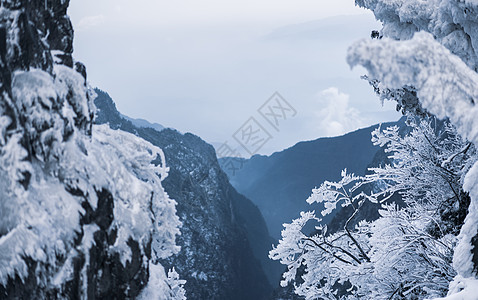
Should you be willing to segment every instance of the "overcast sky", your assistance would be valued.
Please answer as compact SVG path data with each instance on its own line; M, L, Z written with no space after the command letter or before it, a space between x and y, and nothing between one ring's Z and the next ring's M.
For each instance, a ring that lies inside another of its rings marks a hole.
M216 145L226 141L234 148L238 146L232 135L252 116L272 137L258 152L266 155L291 146L299 141L337 135L382 121L396 120L400 117L393 109L393 104L382 107L367 83L359 78L364 72L363 68L351 71L344 59L348 46L356 40L369 37L371 30L380 28L372 14L354 6L354 0L199 0L134 0L72 0L69 11L75 30L75 58L86 64L91 85L106 91L111 95L121 113L136 118L141 118L186 132L191 132ZM298 112L274 128L257 111L276 91Z

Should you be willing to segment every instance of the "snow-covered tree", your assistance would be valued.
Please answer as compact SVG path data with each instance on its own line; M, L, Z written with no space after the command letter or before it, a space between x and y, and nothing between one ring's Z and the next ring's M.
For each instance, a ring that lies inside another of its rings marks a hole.
M363 276L364 265L370 263L368 241L368 224L364 222L353 232L350 228L350 222L361 207L367 196L358 190L363 182L363 178L348 174L345 169L342 173L342 180L336 183L326 181L318 188L313 190L312 194L307 201L310 204L323 202L324 208L320 213L324 216L332 212L339 203L343 206L350 206L354 207L354 212L345 224L343 230L331 235L327 235L327 227L321 224L321 219L316 216L314 212L302 212L300 217L289 224L284 224L285 228L282 232L282 238L277 247L270 251L270 258L279 261L288 268L283 277L282 286L286 286L298 277L302 283L295 286L295 292L307 299L315 299L319 297L333 298L338 293L337 284L346 286L349 281L361 281L355 277ZM314 222L316 232L311 235L303 231L306 224Z
M300 218L285 226L279 245L271 251L271 258L279 260L288 266L288 270L284 275L283 285L296 280L296 292L310 300L319 297L335 298L344 293L343 288L348 283L352 284L345 298L367 297L377 299L387 299L392 296L402 296L431 297L445 295L449 283L455 274L452 265L453 248L456 242L456 236L462 225L469 199L461 187L462 176L475 160L474 147L460 138L451 125L428 118L415 123L411 118L409 123L413 130L405 136L401 136L397 126L383 130L379 128L373 132L373 142L385 148L393 164L371 169L372 173L364 177L358 177L343 172L341 181L336 183L324 182L318 189L314 189L308 203L323 203L322 215L330 214L340 202L343 206L352 206L352 212L342 231L328 235L326 229L313 212L303 213ZM350 222L355 218L365 201L384 203L379 219L370 223L360 220L355 228L350 228ZM386 203L391 195L399 192L404 202L403 207ZM302 231L307 222L317 222L316 234L308 235ZM366 185L373 185L369 194L364 193L362 188Z
M478 82L476 48L478 44L477 15L478 6L475 1L438 0L434 1L399 0L395 1L377 0L364 1L356 0L357 5L371 9L383 24L381 32L373 36L379 39L360 41L350 48L348 58L349 65L363 65L368 71L367 79L382 99L397 100L397 109L421 119L408 136L401 137L397 127L374 132L373 141L387 149L394 164L373 169L372 174L360 180L359 185L375 182L374 193L363 199L383 201L392 193L400 193L405 201L403 207L384 203L380 218L370 224L361 223L354 233L362 237L362 249L370 249L366 253L370 261L353 264L344 263L339 267L346 268L337 275L337 262L332 260L324 262L307 258L321 250L317 245L296 252L303 269L302 278L296 285L297 292L311 299L324 295L332 297L333 285L323 280L331 273L338 282L349 280L354 285L347 297L361 297L377 299L428 298L443 296L448 292L451 299L475 299L478 285L475 276L477 258L473 256L478 226L478 180L475 150L478 140L478 117L476 105ZM296 238L286 231L277 248L270 252L274 258L281 258L276 252L287 253ZM443 126L431 126L431 114L445 121ZM354 250L354 243L348 243L347 251ZM322 273L315 272L319 265ZM309 276L316 276L312 279L304 280ZM288 270L300 269L296 266ZM289 276L286 280L296 279Z
M356 0L357 5L370 9L383 24L382 30L373 34L374 40L363 40L350 47L347 59L351 66L362 65L369 71L366 77L382 100L397 100L397 109L424 119L416 124L412 133L402 138L395 127L374 133L374 142L383 146L390 152L393 165L373 169L373 174L361 179L357 185L375 182L374 194L359 199L384 201L392 193L400 193L405 201L403 207L384 203L380 218L370 224L359 224L354 233L361 237L361 249L369 249L366 253L371 262L342 263L343 270L337 271L337 260L345 258L329 251L329 260L316 260L327 253L319 243L296 243L308 239L295 228L302 228L304 222L317 219L314 214L306 214L286 227L279 245L271 252L271 256L289 265L289 272L303 268L302 278L296 285L296 291L310 299L325 295L333 298L333 283L325 281L329 275L340 283L349 279L353 286L347 297L363 297L376 299L429 298L443 296L448 291L448 299L476 299L478 292L478 258L476 254L478 226L478 165L474 148L478 145L478 110L476 106L478 79L478 3L473 0L458 1L454 0ZM446 121L444 128L432 127L427 119L430 115ZM327 203L326 209L334 208L336 203L328 200L326 193L317 195ZM344 250L358 250L356 245L352 240ZM285 281L297 279L286 272Z
M373 173L366 178L372 182L378 182L385 193L400 193L405 205L401 208L391 204L387 205L380 211L381 217L372 224L370 245L373 250L372 258L375 278L380 278L383 284L372 287L371 291L380 294L414 295L418 298L440 296L446 293L449 282L456 273L452 267L452 257L457 235L463 223L469 203L469 197L462 189L463 177L476 159L474 147L469 143L465 143L457 134L453 127L446 123L438 122L434 119L424 119L418 124L410 123L414 129L406 136L400 137L397 126L381 131L377 130L372 134L374 143L386 147L386 152L390 153L393 164L371 169Z
M279 245L271 251L270 257L288 266L282 286L296 280L296 292L310 300L319 297L334 298L340 295L350 298L365 297L376 299L387 299L392 296L426 298L446 295L449 281L457 274L452 266L453 250L469 204L469 198L462 188L463 178L476 159L475 149L473 145L462 140L454 128L446 122L438 122L435 118L410 119L408 123L412 130L403 137L396 126L383 130L379 128L372 133L373 144L383 146L393 164L370 169L372 173L362 178L342 171L342 180L335 183L325 181L307 200L308 204L323 203L322 216L331 213L339 205L352 207L352 213L341 231L327 235L327 227L320 224L321 219L312 212L302 213L300 218L285 226ZM366 201L383 203L379 219L370 223L356 220L357 226L351 228L350 224ZM394 193L399 193L404 202L399 205L386 202ZM311 235L303 232L305 224L316 222L316 232ZM370 194L363 193L364 185L372 185ZM345 295L342 288L348 284L352 285Z
M382 89L399 89L410 86L415 89L419 103L423 109L441 119L448 118L462 137L477 146L478 140L478 110L476 106L478 79L478 59L476 54L478 47L478 2L470 0L461 1L447 0L419 1L413 0L387 1L383 0L356 0L358 5L372 10L377 18L383 22L382 39L370 41L362 40L349 49L348 60L351 65L362 65L367 69L369 78L379 81ZM463 179L463 189L470 195L470 204L465 222L458 237L459 243L454 250L454 268L458 274L450 286L450 298L457 297L461 299L475 299L478 283L476 276L478 259L473 255L478 227L478 165L474 164L469 170Z

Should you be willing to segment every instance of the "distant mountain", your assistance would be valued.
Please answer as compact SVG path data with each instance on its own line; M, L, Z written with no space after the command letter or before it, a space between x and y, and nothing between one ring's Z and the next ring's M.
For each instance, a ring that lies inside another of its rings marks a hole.
M325 180L334 181L339 180L341 171L346 168L348 172L358 175L364 175L368 166L374 159L380 149L371 143L371 133L378 125L367 127L338 137L322 138L313 141L301 142L283 151L275 153L270 156L257 155L243 161L243 167L233 173L225 163L228 158L223 158L219 160L234 187L257 205L265 218L270 234L275 238L279 239L283 223L287 223L299 216L300 211L314 210L318 208L308 205L305 201L310 195L313 188L318 186ZM404 123L404 119L398 122L382 124L383 127ZM335 216L332 214L324 217L324 222L328 222Z
M134 126L142 128L151 128L156 130L159 131L163 130L165 127L160 124L156 123L151 123L148 121L143 119L137 118L131 118L127 116L121 114L121 117L131 122Z
M170 169L168 177L163 181L163 186L170 197L178 202L177 209L180 219L183 223L177 242L182 248L179 254L165 261L165 265L174 266L182 278L187 280L185 287L188 299L269 299L272 292L270 281L277 285L281 266L266 258L270 247L275 241L270 237L264 220L259 210L250 200L236 192L219 166L213 147L191 133L182 134L172 129L155 130L149 127L138 127L126 119L117 111L114 103L107 93L96 89L98 96L94 103L98 108L96 123L108 123L111 128L131 132L159 147L164 151L167 165ZM264 269L268 276L267 280Z

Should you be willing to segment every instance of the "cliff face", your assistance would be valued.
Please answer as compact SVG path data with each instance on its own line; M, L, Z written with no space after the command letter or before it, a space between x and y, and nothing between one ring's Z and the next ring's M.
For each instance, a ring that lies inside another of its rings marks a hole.
M1 54L3 63L2 68L2 79L6 79L11 76L11 72L18 69L26 70L30 68L37 68L52 74L54 60L69 67L73 67L72 50L73 52L73 29L69 18L66 13L69 4L69 0L48 0L42 1L8 0L2 2L2 6L0 9L1 23L0 36L2 37Z
M55 66L65 66L69 68L73 68L86 79L85 67L79 62L73 66L72 51L73 31L69 17L65 14L70 1L62 0L28 1L14 0L2 1L0 9L0 84L0 90L3 94L1 106L3 115L7 116L12 120L9 129L30 127L28 134L23 134L24 143L31 142L33 154L42 155L41 148L45 145L34 144L42 133L54 125L54 115L64 119L62 111L63 105L62 101L66 101L72 108L75 114L72 124L66 123L63 139L73 132L73 126L85 133L90 134L93 116L93 107L86 89L79 88L75 89L71 83L67 83L70 93L61 97L53 97L53 95L43 95L51 101L44 103L38 103L36 98L27 103L18 103L22 100L13 93L26 93L20 89L25 87L21 79L37 80L38 84L42 80L41 76L64 77L59 79L65 81L68 76L65 72L55 71ZM48 122L40 124L33 122L35 105L48 106L48 111L52 116ZM26 74L15 81L15 72L20 73L31 70L39 70L34 78L26 78ZM70 78L71 82L78 78ZM87 83L83 82L84 87Z
M175 273L167 275L158 261L178 251L175 242L179 224L175 211L175 204L164 192L160 181L167 176L162 150L129 134L111 131L107 126L93 126L95 107L86 83L86 69L81 63L75 63L72 57L73 30L66 12L69 0L5 0L0 8L0 299L78 299L137 298L151 277L160 278L155 287L165 299L182 296L180 289L173 289ZM161 165L155 166L149 162L159 159Z
M161 134L161 141L157 144L164 148L167 161L170 168L170 174L163 184L168 194L178 202L178 214L183 224L178 242L182 249L177 255L168 259L168 265L175 266L180 274L187 280L186 286L188 298L195 299L266 299L270 288L260 264L255 257L244 224L254 223L253 217L256 212L261 217L256 206L243 208L240 201L246 201L250 203L248 199L240 198L217 163L214 149L199 138L191 134L182 135L172 130L163 130ZM266 230L264 238L268 238Z
M169 176L163 183L166 192L178 202L178 214L183 224L178 242L182 250L165 261L166 265L175 266L181 277L187 280L185 287L189 299L267 299L270 295L271 289L258 260L259 253L251 250L251 243L270 241L265 223L258 209L248 199L237 193L219 167L213 147L194 135L187 133L183 135L172 129L157 130L137 127L120 115L110 97L104 92L97 90L98 97L95 101L98 108L96 122L109 124L111 128L131 132L162 148L169 168ZM264 249L260 255L266 257L268 249Z

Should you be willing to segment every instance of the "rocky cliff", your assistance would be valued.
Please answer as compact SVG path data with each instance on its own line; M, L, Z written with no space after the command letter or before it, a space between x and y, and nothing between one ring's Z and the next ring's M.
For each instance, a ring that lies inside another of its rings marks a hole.
M116 299L148 297L154 290L160 299L183 299L183 292L175 271L167 273L159 262L180 250L174 243L180 223L176 215L175 202L168 197L160 183L167 175L163 154L160 149L130 134L114 131L105 126L95 126L93 122L95 108L86 81L86 68L72 58L73 29L67 14L68 0L8 0L1 1L0 12L0 299ZM153 160L158 161L157 165L150 164Z
M114 103L107 93L96 89L98 96L95 101L98 110L96 122L109 124L111 128L131 132L163 149L169 169L169 175L163 182L164 187L169 196L178 202L178 214L183 224L178 242L182 249L178 254L164 261L167 266L175 266L181 277L187 280L185 287L188 298L193 299L268 299L272 291L258 258L266 258L269 248L273 241L269 236L263 217L256 206L232 187L218 164L214 148L196 136L190 133L182 134L172 129L154 130L153 128L137 127L118 112ZM253 246L265 244L269 245L261 248Z

